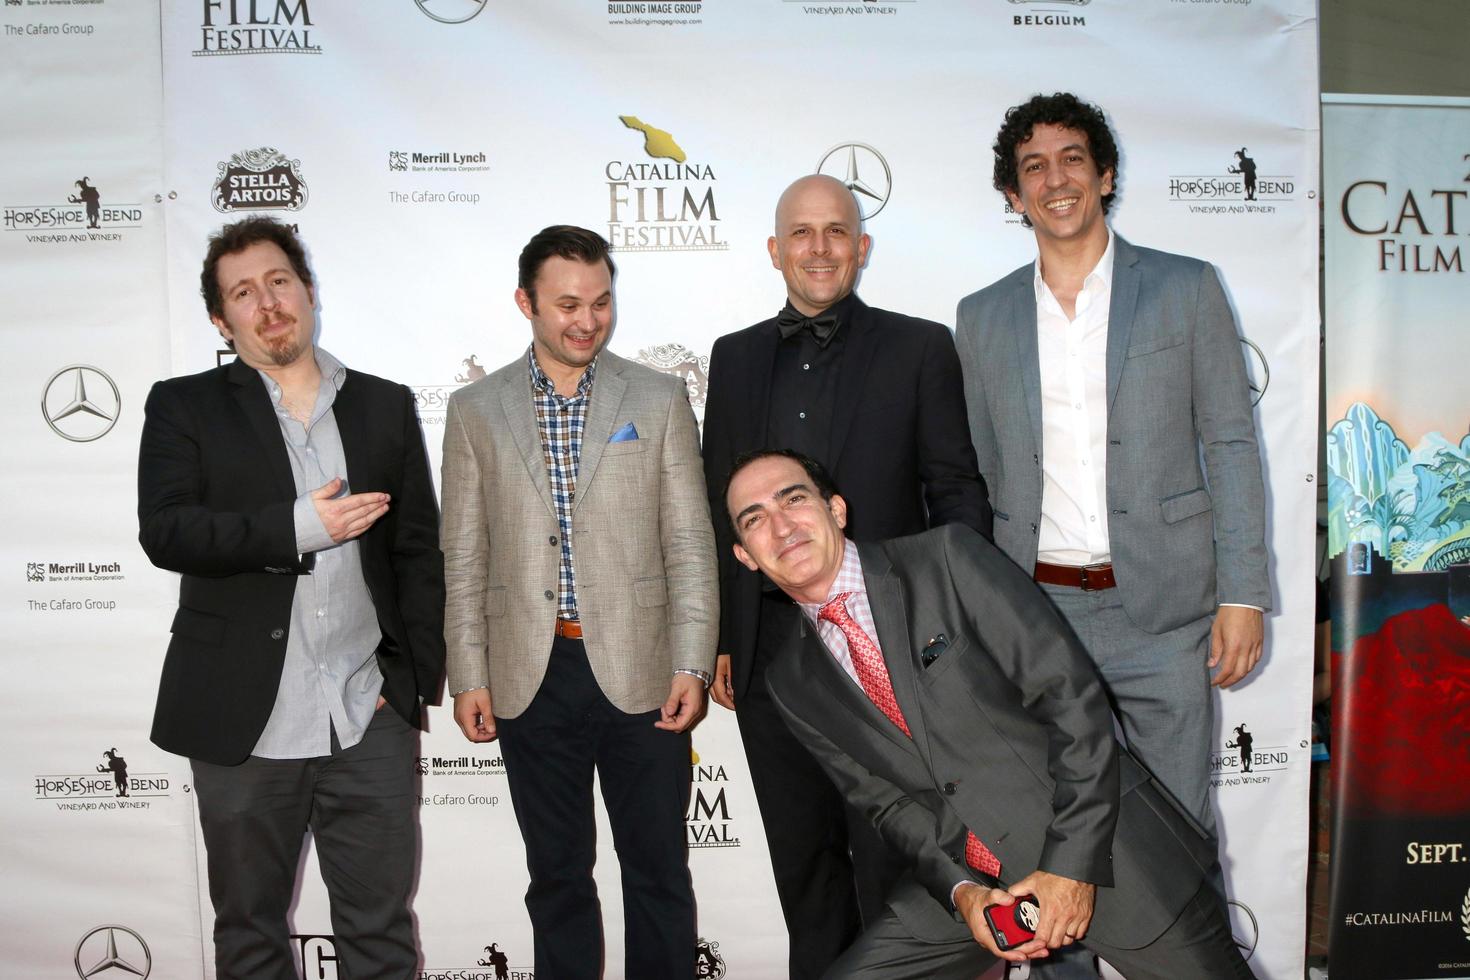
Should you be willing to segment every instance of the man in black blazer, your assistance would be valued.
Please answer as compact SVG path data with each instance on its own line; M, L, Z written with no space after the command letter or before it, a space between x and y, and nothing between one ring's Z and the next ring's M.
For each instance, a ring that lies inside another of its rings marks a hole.
M315 296L303 248L290 229L268 218L252 218L227 226L211 239L200 285L212 322L237 356L228 366L155 384L146 404L139 463L140 542L155 565L182 573L179 604L162 673L152 735L156 745L190 758L206 846L218 976L251 980L294 976L286 920L305 831L313 833L330 899L336 951L346 976L402 979L414 974L418 960L408 902L415 875L416 833L413 775L421 703L436 694L443 663L443 573L432 484L410 390L348 369L313 343Z
M713 515L722 513L721 489L738 454L767 445L789 446L821 461L849 488L854 534L859 540L886 538L956 521L989 535L992 517L969 437L959 364L951 334L943 325L868 307L852 292L870 245L851 191L832 178L814 174L797 180L780 197L768 249L787 286L788 303L778 316L717 340L712 351L704 432L704 462ZM852 941L860 927L859 914L876 915L893 870L864 822L848 823L842 800L815 762L780 722L766 690L763 673L794 632L797 612L781 591L734 560L726 521L715 519L721 578L720 654L710 696L726 708L735 708L761 811L791 946L790 977L816 977Z
M802 612L796 646L770 667L766 679L778 708L845 795L902 858L907 872L889 895L886 909L829 971L829 977L974 978L998 956L1017 963L1078 942L1101 954L1130 979L1251 977L1231 937L1223 899L1208 880L1215 863L1215 840L1117 743L1105 690L1087 654L1038 588L996 548L966 527L950 526L883 542L853 544L842 533L849 509L818 462L783 451L765 451L738 460L726 496L738 561L760 571L792 597ZM1002 951L983 916L987 904L1013 914L1018 897L1035 896L1034 938Z

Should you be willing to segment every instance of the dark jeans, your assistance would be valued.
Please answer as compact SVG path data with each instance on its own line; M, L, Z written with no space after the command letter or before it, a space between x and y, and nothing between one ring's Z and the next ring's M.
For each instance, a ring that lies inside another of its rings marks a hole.
M607 701L591 672L582 641L556 638L545 679L528 709L515 719L496 719L513 805L525 845L531 882L525 898L534 931L535 971L541 980L600 977L603 958L601 915L592 873L597 856L592 777L595 767L622 871L627 978L685 980L694 975L696 940L694 900L688 871L685 815L691 787L690 737L654 728L659 711L626 714Z

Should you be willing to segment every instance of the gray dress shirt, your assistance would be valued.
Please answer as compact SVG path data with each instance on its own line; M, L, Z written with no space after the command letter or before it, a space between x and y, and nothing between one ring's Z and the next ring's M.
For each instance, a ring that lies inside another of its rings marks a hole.
M298 577L292 606L289 638L274 710L251 754L268 759L304 758L331 754L333 734L342 749L358 744L372 718L383 679L374 654L382 638L373 602L363 577L358 541L335 544L325 529L309 495L335 477L344 479L343 495L349 493L345 456L332 406L348 372L331 354L317 347L315 354L322 378L309 424L303 425L281 406L281 387L264 372L259 372L275 408L298 494L293 511L298 552L316 554L312 573Z

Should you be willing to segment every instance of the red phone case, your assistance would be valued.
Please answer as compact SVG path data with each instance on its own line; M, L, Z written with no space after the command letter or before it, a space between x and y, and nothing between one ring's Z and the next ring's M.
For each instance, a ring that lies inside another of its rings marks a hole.
M1039 915L1039 905L1034 897L1024 896L1010 906L991 904L984 909L984 915L998 947L1004 951L1023 944L1034 937Z

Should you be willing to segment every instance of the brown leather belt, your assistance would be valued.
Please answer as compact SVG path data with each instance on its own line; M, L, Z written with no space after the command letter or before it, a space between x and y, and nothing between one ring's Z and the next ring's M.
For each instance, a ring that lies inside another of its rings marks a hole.
M1037 561L1033 576L1035 582L1077 588L1086 591L1096 591L1114 588L1116 584L1113 567L1109 562L1088 566L1074 566L1053 564Z
M582 625L579 620L571 620L559 618L556 620L555 633L557 637L576 639L582 639L583 635Z

